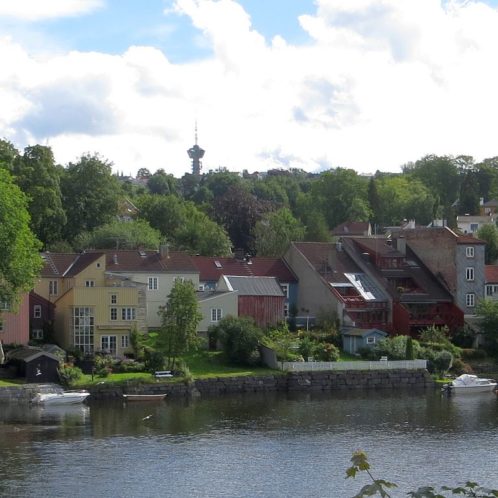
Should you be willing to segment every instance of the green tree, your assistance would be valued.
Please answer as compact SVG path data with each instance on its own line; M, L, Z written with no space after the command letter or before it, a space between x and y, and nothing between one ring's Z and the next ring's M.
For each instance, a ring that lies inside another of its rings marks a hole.
M4 168L11 172L14 164L14 162L19 155L19 151L16 149L12 143L6 140L0 140L0 168Z
M27 209L27 201L26 197L16 184L15 185L11 176L6 170L0 168L0 227L0 301L10 303L13 307L18 299L20 293L27 292L31 290L42 266L42 260L39 254L40 244L29 228L29 215Z
M128 222L116 220L115 221L97 228L93 231L80 234L76 239L73 246L78 250L91 249L158 249L161 239L161 235L159 231L152 228L145 220L127 221Z
M211 326L208 332L211 336L215 337L220 341L224 353L228 361L237 364L249 364L263 335L261 330L257 327L252 319L248 317L237 317L228 316L223 318L216 326Z
M12 170L16 182L29 198L28 208L31 218L30 226L35 235L45 246L61 238L63 228L66 223L66 215L62 205L62 200L59 171L55 164L52 150L48 147L36 145L24 149L24 155L16 157Z
M480 202L479 189L479 184L477 174L473 171L467 171L464 175L461 184L459 197L458 210L459 214L479 215Z
M492 350L496 349L498 342L498 301L488 300L490 299L485 299L478 302L476 309L476 314L479 318L479 326L486 338Z
M406 352L405 356L406 360L413 360L415 359L413 345L413 339L410 337L409 336L406 342Z
M267 213L261 220L256 223L255 230L255 245L257 256L280 257L284 254L291 241L302 241L305 234L305 229L301 222L295 219L290 210L285 207L275 212Z
M484 225L478 230L477 234L478 238L486 242L485 251L485 264L489 265L494 264L498 256L498 228L494 225Z
M80 233L92 230L111 221L116 215L118 210L119 182L112 174L111 164L97 155L87 155L81 157L78 162L69 164L63 172L61 180L61 188L63 199L63 204L67 217L67 223L65 233L67 239L72 240Z
M161 324L156 343L156 347L167 357L167 368L174 369L177 363L178 358L194 347L198 345L197 325L201 321L202 316L199 310L196 294L196 289L191 281L182 281L177 279L169 295L166 305L160 308L159 314L161 318Z
M149 190L152 194L167 195L176 193L176 180L173 175L166 173L163 169L159 169L153 174L148 178L147 186Z

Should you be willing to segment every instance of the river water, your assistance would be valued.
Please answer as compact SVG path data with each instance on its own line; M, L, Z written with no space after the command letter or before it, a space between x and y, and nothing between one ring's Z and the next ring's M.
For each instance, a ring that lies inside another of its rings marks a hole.
M39 408L16 405L0 405L0 496L13 497L352 497L368 482L364 476L345 480L345 472L354 449L364 449L368 454L374 476L396 482L400 486L391 496L406 496L406 492L428 483L454 485L470 479L498 490L498 400L492 393L446 397L434 391L408 392L389 391L300 395L278 394L229 396L209 399L169 400L158 403L101 403L75 407Z

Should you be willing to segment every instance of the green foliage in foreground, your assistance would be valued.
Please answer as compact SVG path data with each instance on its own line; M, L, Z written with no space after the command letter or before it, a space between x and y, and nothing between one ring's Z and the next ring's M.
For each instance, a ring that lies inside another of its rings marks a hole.
M369 477L372 482L364 486L353 498L363 498L371 496L380 496L383 498L390 498L389 490L398 487L395 483L381 479L377 479L372 475L366 453L360 450L354 452L351 459L352 465L346 471L346 478L355 478L359 472L365 472ZM446 498L455 495L477 498L494 498L498 497L498 491L481 487L477 482L467 481L464 485L455 487L441 486L438 492L434 486L424 486L420 487L415 491L409 491L406 495L412 498Z

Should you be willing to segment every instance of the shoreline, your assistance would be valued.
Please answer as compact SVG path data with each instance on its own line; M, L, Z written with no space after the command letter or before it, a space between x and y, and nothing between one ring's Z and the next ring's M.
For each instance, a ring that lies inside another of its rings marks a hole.
M398 369L396 370L356 371L287 372L287 374L252 376L216 377L205 379L198 379L191 382L170 382L142 383L132 382L121 385L102 384L86 388L90 393L89 401L114 400L122 398L123 394L166 394L170 397L207 396L221 396L228 394L263 392L321 392L392 389L410 388L417 389L434 388L435 383L426 369L410 370ZM21 386L5 387L0 388L0 402L30 402L37 392L56 392L61 386L54 384L26 384Z

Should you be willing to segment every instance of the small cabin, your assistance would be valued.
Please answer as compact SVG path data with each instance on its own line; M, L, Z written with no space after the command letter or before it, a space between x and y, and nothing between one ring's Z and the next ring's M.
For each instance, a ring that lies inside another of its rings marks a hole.
M373 348L378 341L388 336L388 333L378 329L368 329L352 328L350 329L344 329L342 332L343 348L345 352L352 354L358 354L359 349L368 348Z
M8 363L16 368L17 376L25 378L27 383L55 383L59 382L59 375L58 371L59 363L59 358L55 355L37 348L21 348L8 352Z

